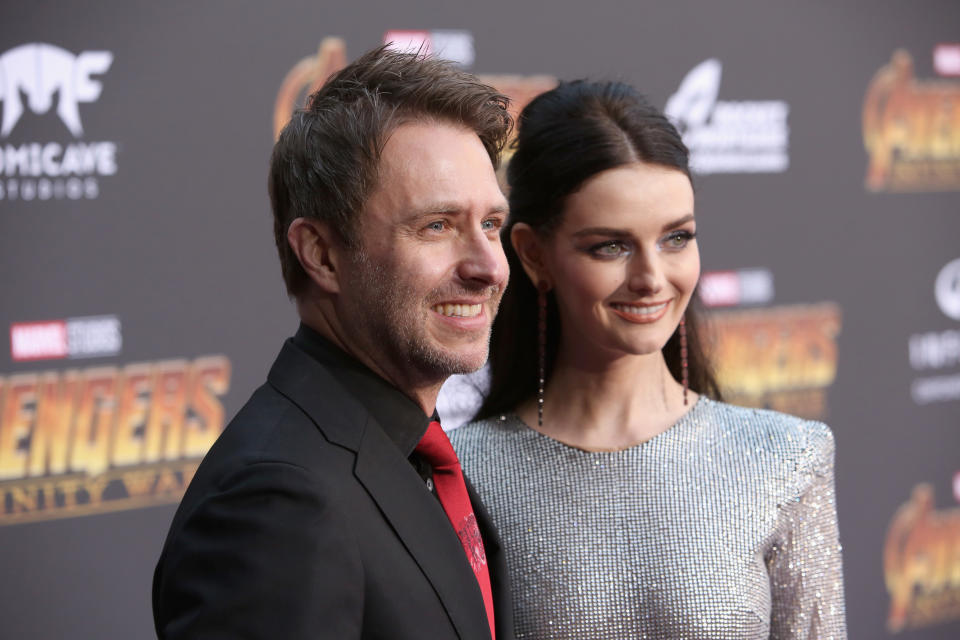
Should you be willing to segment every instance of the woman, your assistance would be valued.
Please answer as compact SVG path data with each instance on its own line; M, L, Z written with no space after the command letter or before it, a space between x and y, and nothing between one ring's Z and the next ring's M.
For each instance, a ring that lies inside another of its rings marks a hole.
M511 221L505 230L512 277L496 322L491 347L491 390L474 422L450 434L465 469L502 534L511 572L517 638L845 638L843 589L833 490L833 437L825 425L774 412L724 405L699 345L695 313L690 309L700 270L687 150L673 126L630 87L619 83L566 83L532 101L521 115L515 154L509 166Z

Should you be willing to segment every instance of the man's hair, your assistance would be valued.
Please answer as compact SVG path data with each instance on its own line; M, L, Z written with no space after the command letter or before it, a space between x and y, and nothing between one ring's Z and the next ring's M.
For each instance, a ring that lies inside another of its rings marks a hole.
M306 108L297 110L279 136L272 153L268 184L274 220L274 234L288 295L295 297L303 292L309 279L288 243L287 232L292 221L300 217L316 218L329 224L348 247L357 247L358 216L377 184L380 155L391 132L404 122L433 121L454 124L474 131L483 144L495 168L512 127L507 97L446 61L419 54L394 52L385 46L370 51L331 77L320 89L309 97Z

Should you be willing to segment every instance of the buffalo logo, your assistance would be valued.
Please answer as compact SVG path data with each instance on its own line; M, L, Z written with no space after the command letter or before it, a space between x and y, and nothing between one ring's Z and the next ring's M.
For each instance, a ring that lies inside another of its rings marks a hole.
M25 110L21 97L21 92L27 96L27 105L33 113L40 115L47 113L52 107L54 94L59 93L57 113L64 124L76 138L84 133L77 104L95 102L101 94L102 84L90 76L105 73L114 61L112 53L105 51L87 51L75 56L68 51L50 44L34 43L19 46L0 55L0 98L4 103L3 117L0 126L0 135L8 136Z
M945 80L918 81L914 76L913 60L907 51L897 50L889 64L879 70L872 79L864 100L863 111L863 138L869 161L865 183L868 189L874 191L960 190L960 82Z
M887 625L893 633L909 627L920 627L960 618L960 509L935 511L933 489L929 484L917 485L909 501L898 509L889 528L883 558L886 583L891 599Z

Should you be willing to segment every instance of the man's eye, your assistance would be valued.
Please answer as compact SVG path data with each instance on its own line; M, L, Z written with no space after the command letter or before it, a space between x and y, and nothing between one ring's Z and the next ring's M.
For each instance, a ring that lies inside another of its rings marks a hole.
M442 221L436 221L427 225L427 229L433 231L442 232L445 228L445 223Z
M496 230L500 228L501 224L500 220L496 219L488 219L481 222L481 228L485 231L489 231Z

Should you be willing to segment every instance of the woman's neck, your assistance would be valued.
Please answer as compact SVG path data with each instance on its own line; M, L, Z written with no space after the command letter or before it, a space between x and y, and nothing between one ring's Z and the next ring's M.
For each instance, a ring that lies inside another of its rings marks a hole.
M640 356L632 355L602 362L589 362L564 356L561 351L545 390L542 427L534 427L543 434L572 446L586 450L619 450L644 442L669 429L697 401L697 393L688 392L688 404L684 406L682 386L673 379L660 352ZM529 425L537 425L537 403L534 397L518 407L518 414Z

